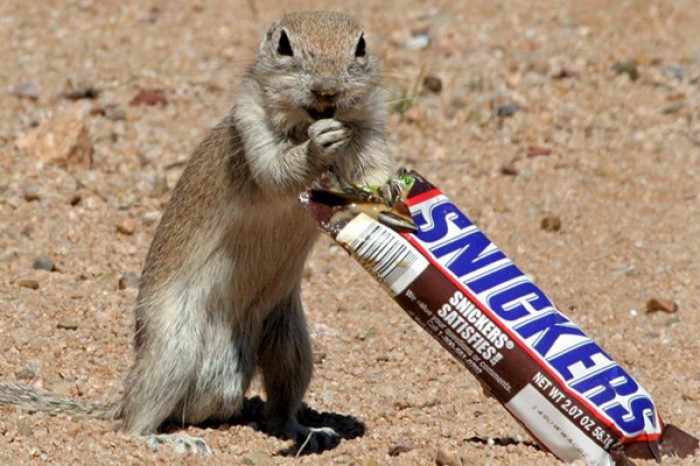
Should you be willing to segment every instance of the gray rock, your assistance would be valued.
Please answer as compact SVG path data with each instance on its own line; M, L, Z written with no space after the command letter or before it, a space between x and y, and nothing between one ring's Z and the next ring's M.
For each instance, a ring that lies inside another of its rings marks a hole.
M104 117L111 121L117 121L126 120L126 113L122 107L118 104L108 104L104 106Z
M39 97L39 90L37 86L34 82L30 81L24 81L19 83L11 88L10 93L14 96L22 98L27 98L33 100L37 100Z
M519 104L515 103L511 103L509 104L503 105L496 108L496 116L501 117L510 117L514 116L514 115L523 108Z
M613 65L612 70L619 74L627 74L631 81L636 81L640 76L638 68L638 64L636 60L632 59L617 62Z
M665 69L669 74L680 81L681 81L685 78L686 74L685 70L683 67L677 66L669 66Z
M48 256L43 255L39 255L34 261L32 267L37 270L44 270L52 272L57 270L54 262Z

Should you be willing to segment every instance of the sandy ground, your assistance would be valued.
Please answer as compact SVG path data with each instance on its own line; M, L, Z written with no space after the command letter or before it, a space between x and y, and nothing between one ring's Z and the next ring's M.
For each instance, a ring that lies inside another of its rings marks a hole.
M652 393L666 421L700 434L700 133L700 4L696 1L391 1L354 2L344 9L366 24L368 49L381 56L394 110L389 121L391 149L398 163L418 169L451 196L520 267ZM271 1L222 0L126 2L4 0L0 10L0 377L87 401L117 401L131 358L133 287L119 288L119 278L139 272L160 213L191 149L226 111L266 25L282 11ZM192 435L204 437L216 453L210 458L150 452L141 441L114 433L115 423L27 413L0 406L0 464L285 464L428 465L447 457L449 464L480 465L560 464L555 458L534 448L523 430L494 400L485 398L475 380L395 305L358 265L324 237L309 260L303 291L316 355L315 377L306 398L314 416L330 421L345 437L335 450L296 459L287 455L291 443L267 436L257 429L259 403L253 400L239 424L186 429ZM25 136L57 114L91 110L82 120L94 149L92 167L51 165L27 148ZM677 302L678 314L645 313L647 299L657 296ZM161 90L167 105L129 105L141 90ZM333 7L331 1L283 2L286 10ZM37 255L48 255L58 270L51 272L31 267ZM68 99L69 79L84 96L92 85L96 99ZM420 84L426 74L441 79L441 93L430 92ZM433 38L425 50L406 47L413 35ZM545 216L561 221L558 232L541 228ZM700 464L698 458L665 460L664 465ZM515 439L507 447L497 439Z

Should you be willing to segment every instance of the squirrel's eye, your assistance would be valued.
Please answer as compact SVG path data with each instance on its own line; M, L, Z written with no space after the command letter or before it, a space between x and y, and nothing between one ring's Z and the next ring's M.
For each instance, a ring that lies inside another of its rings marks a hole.
M361 36L357 44L355 52L355 56L358 57L364 57L366 54L366 44L363 36Z
M280 55L289 56L294 56L294 54L288 37L286 31L282 30L279 41L277 51Z

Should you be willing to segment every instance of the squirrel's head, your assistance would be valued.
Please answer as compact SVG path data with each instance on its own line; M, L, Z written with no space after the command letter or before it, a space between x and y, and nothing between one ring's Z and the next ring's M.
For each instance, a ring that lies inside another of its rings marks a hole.
M266 107L274 114L285 113L286 124L295 125L325 118L332 118L349 122L365 120L372 117L368 112L376 112L378 98L376 94L380 78L377 58L367 53L364 32L354 19L341 13L321 11L287 14L272 24L262 42L252 69L252 75L262 89Z

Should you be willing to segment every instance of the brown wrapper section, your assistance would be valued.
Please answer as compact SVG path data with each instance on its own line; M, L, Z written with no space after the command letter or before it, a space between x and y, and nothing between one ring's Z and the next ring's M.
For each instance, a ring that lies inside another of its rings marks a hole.
M302 203L321 227L352 254L392 296L404 311L468 369L488 390L531 434L546 449L568 462L580 459L591 465L633 465L630 458L661 459L661 454L684 456L692 454L698 449L698 440L674 426L664 425L655 413L660 429L647 435L638 435L631 439L623 436L619 428L556 375L529 346L499 319L486 303L435 261L412 233L398 233L388 228L350 202L346 192L340 198L327 191L334 188L327 176L316 189L302 195ZM415 205L439 193L435 187L413 171L413 183L403 198L407 205Z

